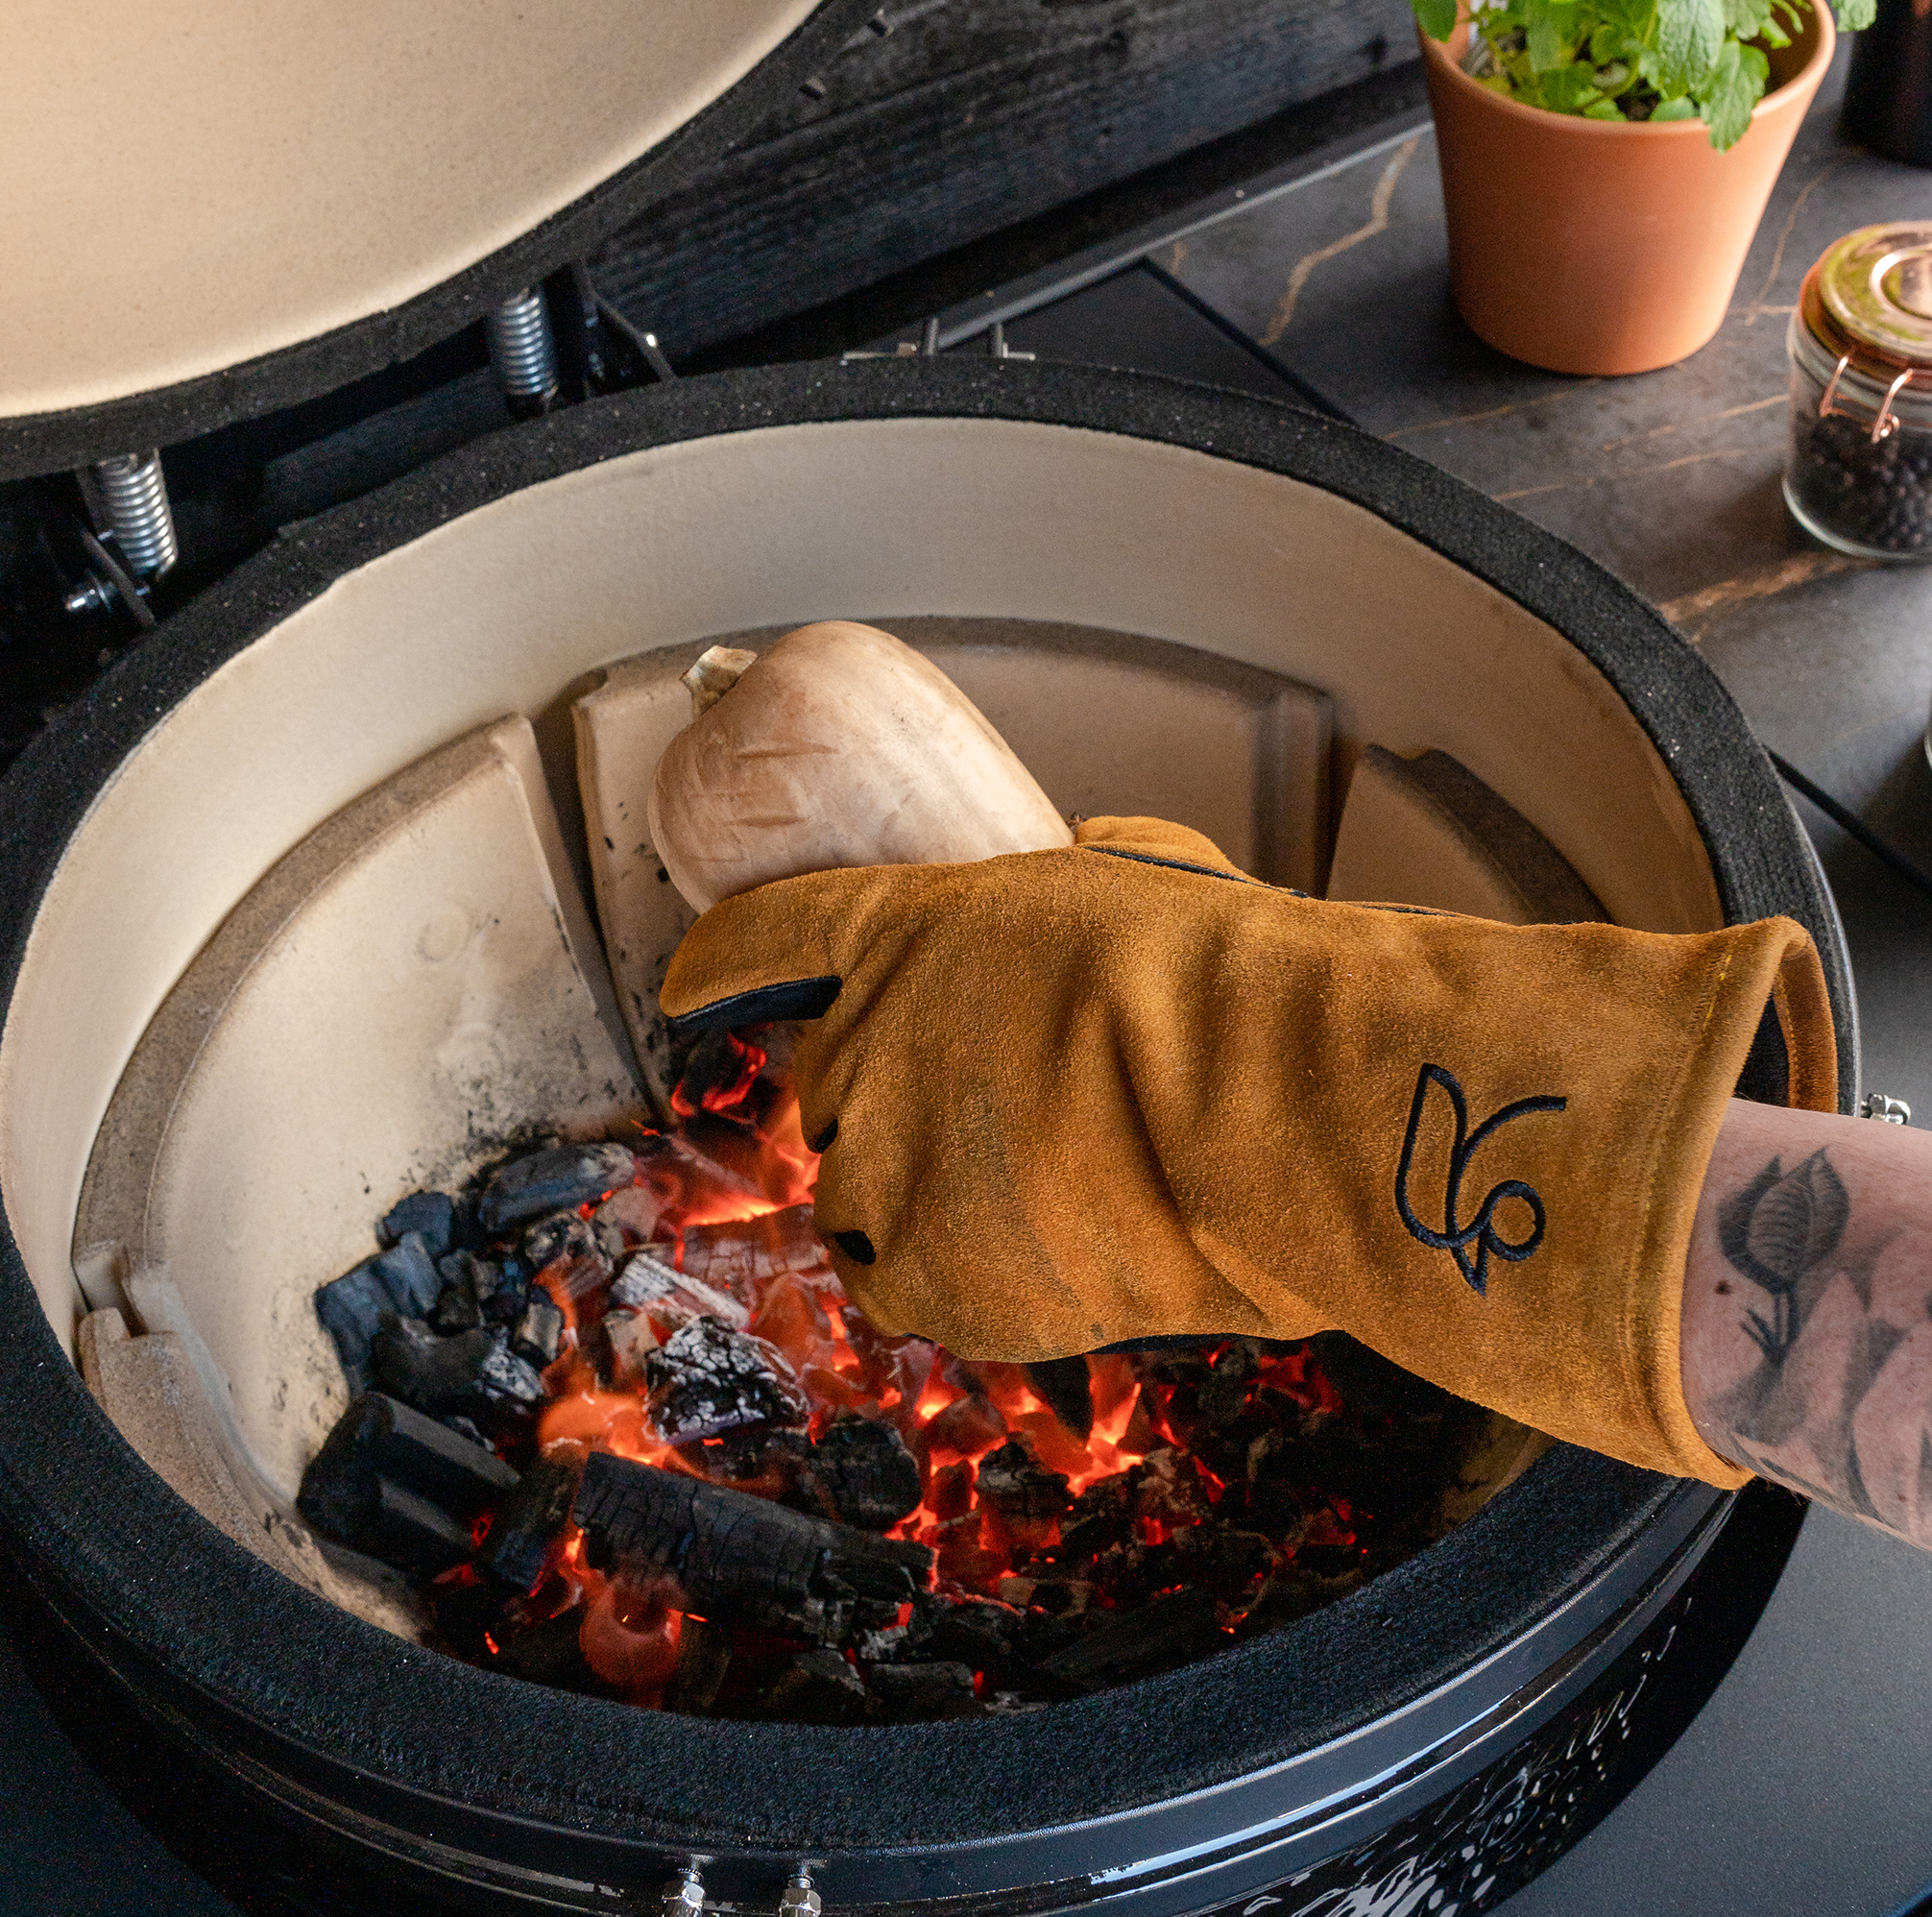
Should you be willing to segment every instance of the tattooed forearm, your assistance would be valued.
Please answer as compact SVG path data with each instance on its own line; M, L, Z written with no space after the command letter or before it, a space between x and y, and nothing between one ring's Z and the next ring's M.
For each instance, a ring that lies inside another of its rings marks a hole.
M1932 1140L1923 1131L1733 1103L1703 1187L1686 1276L1682 1344L1684 1385L1693 1418L1712 1448L1751 1469L1922 1545L1932 1546Z

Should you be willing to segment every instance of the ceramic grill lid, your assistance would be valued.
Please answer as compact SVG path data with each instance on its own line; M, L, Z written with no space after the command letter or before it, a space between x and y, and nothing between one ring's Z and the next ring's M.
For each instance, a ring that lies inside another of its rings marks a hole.
M241 0L159 7L117 0L80 10L56 0L13 0L0 25L7 105L0 116L0 249L9 280L0 310L0 478L47 472L181 438L316 396L428 346L592 247L713 159L832 60L877 9L878 0Z

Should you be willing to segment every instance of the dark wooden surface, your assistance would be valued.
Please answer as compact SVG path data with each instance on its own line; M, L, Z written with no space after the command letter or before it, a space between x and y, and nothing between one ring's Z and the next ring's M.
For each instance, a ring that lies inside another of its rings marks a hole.
M882 39L863 35L823 77L824 98L796 97L694 190L669 201L605 247L593 262L603 290L678 359L865 288L1327 94L1415 61L1407 0L897 0L881 11L894 30Z

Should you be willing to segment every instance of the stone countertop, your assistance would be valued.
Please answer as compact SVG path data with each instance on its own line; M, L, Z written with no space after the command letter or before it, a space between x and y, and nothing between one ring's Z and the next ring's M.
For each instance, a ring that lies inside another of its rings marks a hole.
M1932 780L1922 744L1932 694L1932 567L1872 565L1823 548L1790 521L1779 493L1786 425L1785 334L1804 271L1835 236L1879 219L1932 218L1932 175L1847 147L1835 133L1847 58L1843 49L1781 176L1722 328L1710 344L1680 365L1642 376L1579 379L1512 363L1474 339L1450 304L1441 198L1429 129L1398 127L1364 136L1364 157L1155 246L1148 255L1359 422L1565 536L1663 609L1717 670L1769 745L1932 868ZM1594 1834L1505 1906L1510 1917L1886 1917L1932 1885L1932 1559L1832 1514L1812 1513L1774 1601L1742 1657L1686 1736ZM1865 1081L1932 1120L1932 905L1800 800L1844 914L1860 999Z

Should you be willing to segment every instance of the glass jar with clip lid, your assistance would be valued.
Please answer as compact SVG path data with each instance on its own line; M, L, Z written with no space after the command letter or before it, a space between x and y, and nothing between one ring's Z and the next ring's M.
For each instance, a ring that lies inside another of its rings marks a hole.
M1897 222L1862 228L1833 243L1807 273L1787 339L1790 360L1790 445L1783 493L1792 513L1809 532L1841 551L1871 558L1932 558L1932 222Z

